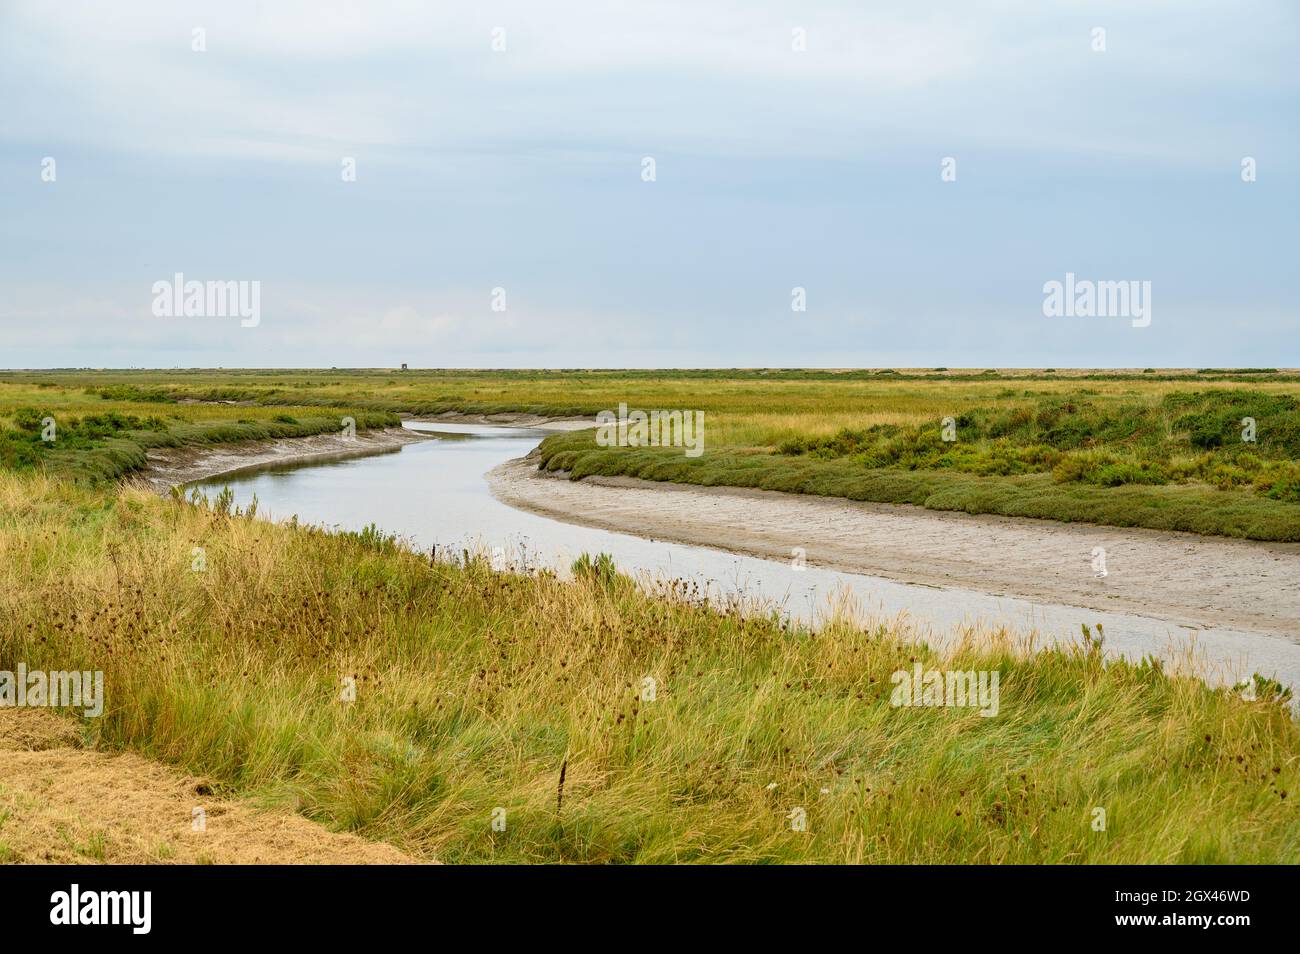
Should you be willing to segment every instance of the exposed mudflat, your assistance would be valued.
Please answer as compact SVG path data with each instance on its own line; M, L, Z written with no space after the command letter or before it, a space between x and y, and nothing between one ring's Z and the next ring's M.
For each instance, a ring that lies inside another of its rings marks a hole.
M1220 627L1300 640L1300 544L1239 541L1190 534L956 513L743 488L705 487L635 479L591 477L577 482L538 471L534 455L496 467L487 477L493 494L507 504L565 521L662 540L713 547L788 562L795 547L805 550L807 564L910 583L977 590L995 595L1142 615L1190 628ZM1105 548L1107 575L1100 579L1093 570L1094 548Z
M315 436L215 445L189 445L179 448L162 448L148 451L148 467L133 478L147 484L159 493L165 494L175 485L270 466L363 456L393 451L408 443L428 439L427 435L404 428L387 428L359 432L355 437L347 437L339 433L320 434Z

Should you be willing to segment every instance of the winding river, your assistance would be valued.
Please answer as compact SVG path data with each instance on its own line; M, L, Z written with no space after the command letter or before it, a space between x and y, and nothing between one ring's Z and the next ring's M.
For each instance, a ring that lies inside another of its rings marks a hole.
M1008 626L1022 633L1035 633L1039 644L1057 639L1077 640L1081 623L1104 624L1107 652L1137 659L1149 653L1177 661L1195 652L1206 680L1220 682L1256 671L1300 687L1300 646L1287 639L1221 628L1193 630L1148 617L1002 597L961 589L929 587L763 559L573 525L510 507L491 495L484 475L500 463L526 455L548 432L526 428L409 422L405 425L435 438L403 446L399 451L368 457L277 467L200 482L206 491L228 485L244 507L256 496L261 514L280 520L296 514L303 522L356 531L372 523L423 548L481 549L504 563L565 568L581 553L610 553L622 571L648 579L680 579L692 582L720 601L738 598L777 607L794 618L815 621L835 599L849 594L864 615L899 619L919 638L940 645L963 626Z

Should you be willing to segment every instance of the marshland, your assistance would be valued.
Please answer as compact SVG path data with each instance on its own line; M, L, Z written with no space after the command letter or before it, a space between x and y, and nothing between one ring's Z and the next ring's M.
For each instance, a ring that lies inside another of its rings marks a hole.
M760 492L955 521L1001 520L1028 534L1074 527L1264 555L1294 587L1300 562L1300 375L1288 370L1134 370L1130 372L880 369L868 371L551 372L371 371L0 372L0 669L103 670L107 700L102 717L73 720L77 748L136 755L200 779L221 797L387 845L413 859L453 862L1293 862L1300 858L1300 741L1289 682L1265 666L1218 682L1156 652L1113 653L1119 633L1083 607L1039 633L990 621L925 628L910 614L868 613L852 593L833 593L807 612L664 573L657 588L602 552L594 530L551 520L550 542L569 536L572 553L529 560L493 552L531 515L484 517L477 544L445 524L394 527L379 458L318 468L320 475L371 474L352 488L348 518L313 506L300 471L242 475L162 493L144 483L155 459L329 436L350 418L362 438L414 421L568 421L576 429L536 434L527 466L545 487L595 484L611 494L663 486ZM706 451L598 445L595 416L620 405L703 412ZM895 672L934 670L999 674L997 716L969 708L892 705ZM0 781L11 819L0 827L0 857L24 861L22 793ZM459 505L409 486L400 495L426 510ZM128 850L112 830L92 842L106 861ZM167 860L167 833L129 857ZM1290 647L1294 640L1255 621L1253 636ZM433 455L418 442L392 452L413 462ZM486 474L463 473L485 496Z

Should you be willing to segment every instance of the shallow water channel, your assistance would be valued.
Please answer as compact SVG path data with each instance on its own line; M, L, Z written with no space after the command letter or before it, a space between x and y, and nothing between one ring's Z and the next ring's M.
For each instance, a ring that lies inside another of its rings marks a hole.
M507 563L565 568L581 553L610 553L621 570L645 578L673 578L692 582L716 599L742 598L774 606L798 620L816 620L837 596L849 594L864 615L892 617L902 614L921 639L940 645L963 625L1008 626L1022 633L1037 632L1039 644L1056 639L1077 640L1083 623L1104 625L1107 652L1138 658L1146 654L1185 659L1190 647L1201 658L1205 677L1214 683L1256 671L1300 687L1300 647L1288 639L1226 629L1191 629L1153 618L996 596L974 591L899 583L885 579L739 555L720 550L659 541L575 525L519 510L495 499L484 476L500 463L526 455L548 433L537 429L409 422L405 426L433 435L435 439L402 446L399 450L370 457L282 466L216 478L196 484L208 492L229 485L241 507L257 497L260 514L281 520L296 514L302 522L357 531L372 523L423 548L480 549Z

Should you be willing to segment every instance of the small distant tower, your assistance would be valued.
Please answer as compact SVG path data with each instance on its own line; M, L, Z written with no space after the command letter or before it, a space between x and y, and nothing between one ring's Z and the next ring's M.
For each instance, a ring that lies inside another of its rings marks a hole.
M407 363L402 363L401 366L401 370L403 371L407 371L408 367Z

